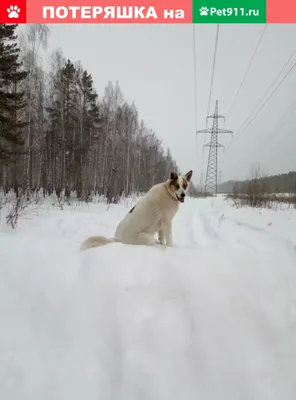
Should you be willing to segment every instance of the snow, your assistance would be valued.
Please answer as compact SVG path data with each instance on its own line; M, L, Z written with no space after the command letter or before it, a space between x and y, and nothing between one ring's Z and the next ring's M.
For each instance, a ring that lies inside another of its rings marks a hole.
M274 210L236 209L222 197L215 199L188 199L181 205L173 224L174 247L161 249L125 245L116 243L82 253L78 250L83 240L94 233L112 237L118 222L135 203L127 200L118 205L97 204L66 206L61 210L47 202L37 211L28 212L20 221L18 228L12 231L1 219L0 232L0 398L4 400L82 400L108 399L121 400L295 400L296 385L296 210L286 208Z

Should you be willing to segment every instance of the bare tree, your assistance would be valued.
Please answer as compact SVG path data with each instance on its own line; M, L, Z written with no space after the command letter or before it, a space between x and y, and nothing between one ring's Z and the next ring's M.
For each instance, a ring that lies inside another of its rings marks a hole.
M22 189L28 200L34 191L42 187L44 195L55 193L61 205L68 199L73 191L79 200L89 201L94 193L105 196L108 202L117 202L123 194L127 196L134 192L146 192L154 183L167 179L170 172L178 170L169 149L165 150L154 131L146 127L144 121L139 118L139 114L135 104L130 104L126 101L118 83L108 82L101 98L97 93L91 73L85 70L81 62L75 62L64 57L60 49L50 55L48 68L43 67L41 60L41 53L46 51L49 29L43 25L33 25L27 27L21 41L22 50L21 55L25 67L29 72L24 84L26 103L25 110L20 116L24 124L20 131L23 141L22 150L15 163L6 164L5 174L0 175L0 186L5 184L7 188L14 186L15 191Z
M27 111L26 109L27 121L25 144L25 149L26 159L24 167L24 182L28 199L30 196L30 191L33 181L33 172L38 168L37 176L41 177L41 168L40 157L44 134L44 83L44 72L40 60L39 53L40 49L46 50L47 46L47 41L49 33L48 25L38 24L27 25L26 30L21 39L23 58L23 62L25 69L29 72L26 83ZM38 165L34 165L38 156ZM39 178L37 178L35 184L37 184ZM35 160L32 158L35 156ZM33 149L33 157L32 156Z

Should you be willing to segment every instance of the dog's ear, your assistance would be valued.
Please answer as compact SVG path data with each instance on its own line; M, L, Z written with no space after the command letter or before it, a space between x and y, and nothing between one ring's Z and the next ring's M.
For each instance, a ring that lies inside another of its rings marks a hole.
M170 175L170 179L172 182L177 180L178 178L178 177L177 173L173 172L171 172Z
M186 180L187 181L189 182L191 179L193 172L191 169L190 171L185 174L184 177Z

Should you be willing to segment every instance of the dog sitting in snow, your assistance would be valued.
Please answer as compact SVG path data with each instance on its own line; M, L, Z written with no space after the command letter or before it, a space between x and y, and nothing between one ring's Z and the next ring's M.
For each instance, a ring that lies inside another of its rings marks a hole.
M88 238L81 246L81 250L85 250L91 248L101 246L115 242L120 242L125 244L142 245L146 245L151 246L157 244L172 246L172 221L178 209L180 203L184 203L185 196L189 186L193 171L192 170L183 176L178 175L172 171L169 179L165 182L154 185L138 202L129 212L119 224L115 233L115 237L110 239L102 236L96 236ZM158 242L153 236L158 232Z

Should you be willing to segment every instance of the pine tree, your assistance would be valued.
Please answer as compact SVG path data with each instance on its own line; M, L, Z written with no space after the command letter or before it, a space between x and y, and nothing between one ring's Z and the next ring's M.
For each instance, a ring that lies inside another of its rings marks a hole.
M89 181L93 171L95 170L94 162L97 157L97 153L95 143L99 139L100 117L99 109L97 103L97 98L98 96L94 88L92 76L87 71L83 71L80 82L82 98L82 114L80 128L81 126L80 137L80 149L79 153L80 159L80 179L78 183L77 192L78 199L79 198L84 195L86 198L90 195L89 191L92 185Z
M20 116L20 112L25 106L24 91L19 87L27 76L27 72L22 71L22 64L19 60L19 53L20 51L16 42L17 37L15 34L16 25L10 25L0 24L0 161L7 163L16 160L22 149L23 142L22 133L22 129L25 125Z
M140 119L136 106L127 102L118 84L108 83L102 97L98 97L92 77L89 72L85 71L81 63L65 59L61 51L55 51L50 58L50 69L45 71L38 53L39 46L46 42L47 29L42 26L28 27L27 39L21 41L21 63L14 33L16 25L0 25L0 185L5 190L13 187L17 193L18 188L26 188L27 197L34 190L42 187L44 195L54 192L62 200L73 191L79 199L88 201L93 192L107 197L108 201L117 202L122 193L126 195L147 191L152 185L167 178L168 173L177 166L169 153L165 154L161 142L153 131ZM25 96L21 91L24 87L26 91ZM27 107L23 106L26 98ZM23 72L24 68L30 73ZM5 157L6 163L1 162Z

